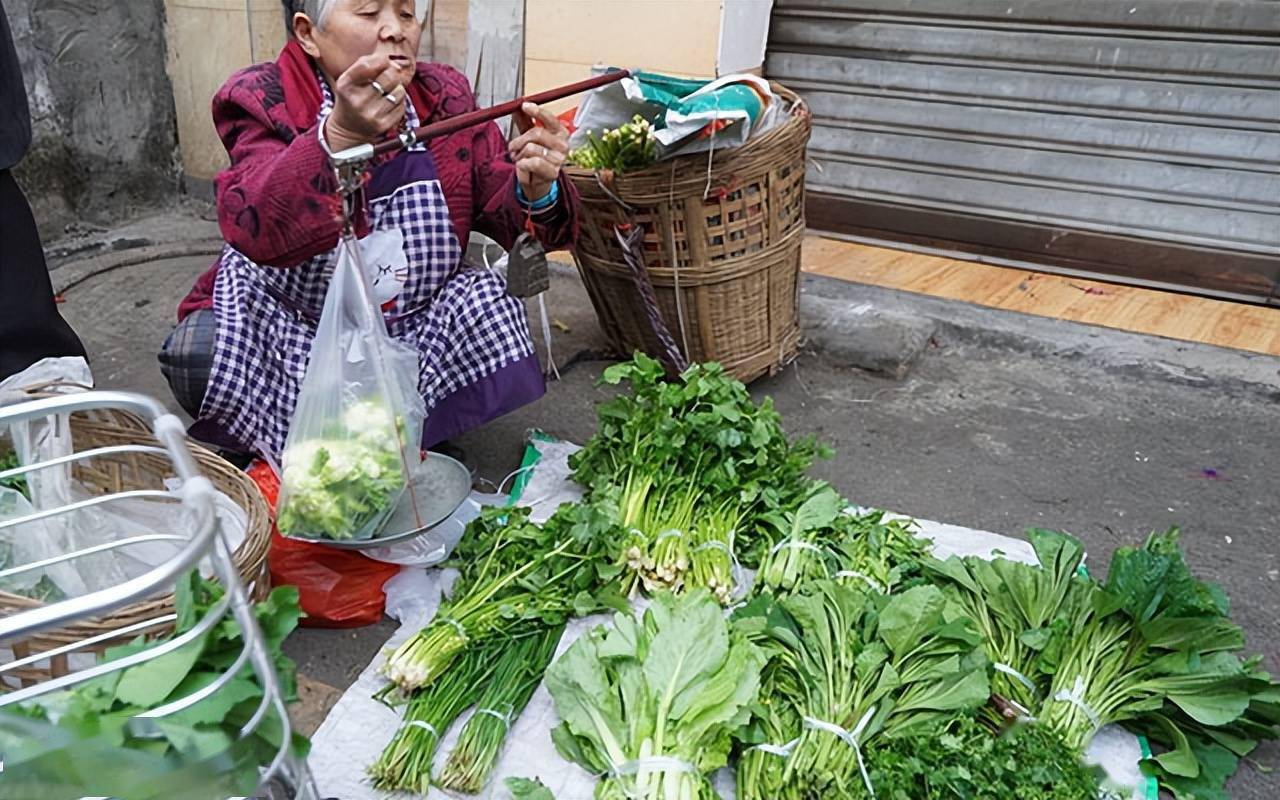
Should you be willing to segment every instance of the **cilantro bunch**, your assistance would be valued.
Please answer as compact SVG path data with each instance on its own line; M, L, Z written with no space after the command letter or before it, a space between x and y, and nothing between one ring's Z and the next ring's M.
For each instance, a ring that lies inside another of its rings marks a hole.
M811 439L789 442L770 400L755 403L744 386L715 364L693 365L675 380L668 381L661 363L640 353L632 361L612 366L603 373L602 385L629 385L629 391L597 406L598 430L585 447L570 458L574 479L590 489L589 503L607 502L616 509L627 534L617 560L629 573L626 588L633 594L642 586L650 591L707 588L726 604L738 590L734 566L739 559L751 566L760 539L764 515L794 506L811 485L804 474L823 450Z

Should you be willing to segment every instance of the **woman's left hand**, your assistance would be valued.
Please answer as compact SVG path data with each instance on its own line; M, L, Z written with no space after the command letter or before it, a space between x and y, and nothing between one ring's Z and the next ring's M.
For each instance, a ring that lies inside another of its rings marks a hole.
M569 135L561 121L548 110L527 102L522 105L522 114L514 115L518 125L535 120L541 123L527 128L517 137L510 141L509 150L517 168L517 177L525 197L531 202L541 199L549 192L552 184L558 179L561 168L567 160L569 149Z

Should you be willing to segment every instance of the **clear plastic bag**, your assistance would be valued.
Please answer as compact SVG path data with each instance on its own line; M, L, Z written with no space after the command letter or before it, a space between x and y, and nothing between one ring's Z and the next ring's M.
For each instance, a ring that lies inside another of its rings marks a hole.
M278 513L278 529L285 536L319 539L369 539L380 531L406 489L408 477L420 462L420 438L426 410L417 389L418 352L390 337L362 264L358 244L350 237L342 239L281 461L282 481Z

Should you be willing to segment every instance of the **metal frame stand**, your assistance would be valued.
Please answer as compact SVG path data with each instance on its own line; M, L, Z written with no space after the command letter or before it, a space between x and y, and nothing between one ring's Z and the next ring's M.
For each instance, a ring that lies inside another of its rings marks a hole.
M227 617L233 618L242 632L243 647L237 659L212 683L188 696L142 714L130 721L136 730L147 730L148 722L187 709L216 694L246 668L251 669L264 693L260 706L238 733L242 739L254 733L273 711L282 728L281 747L261 776L260 787L286 785L296 800L318 800L319 795L304 763L290 754L292 730L276 671L214 511L214 486L200 472L188 445L184 424L152 399L131 393L94 391L24 402L0 409L0 431L15 423L38 423L43 419L87 411L116 410L134 413L150 426L160 446L130 445L100 447L0 472L0 478L14 477L51 469L69 469L76 462L122 454L145 453L167 458L181 484L176 492L146 489L103 495L0 522L0 530L126 499L142 498L180 504L193 529L103 541L49 558L0 570L0 578L39 570L107 551L121 551L146 542L170 541L177 554L141 575L121 584L0 618L0 645L88 618L96 618L137 601L172 591L178 579L200 565L209 567L225 590L223 598L187 631L134 654L107 663L98 663L1 695L0 709L40 698L163 656L193 641ZM55 657L68 656L98 643L135 636L140 632L173 622L175 617L169 614L0 665L0 677Z

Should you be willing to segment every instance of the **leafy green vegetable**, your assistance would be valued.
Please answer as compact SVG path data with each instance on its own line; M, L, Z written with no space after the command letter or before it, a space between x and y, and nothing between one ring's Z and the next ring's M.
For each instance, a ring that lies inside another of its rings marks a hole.
M442 788L477 794L482 790L497 759L513 720L520 715L541 681L564 631L563 624L542 629L514 640L508 644L497 659L492 676L476 703L477 709L464 728L437 780Z
M282 744L280 720L269 716L245 739L239 734L260 707L264 693L249 665L218 691L185 710L152 721L140 718L142 713L190 696L219 679L241 654L244 644L238 623L228 615L195 641L170 653L83 684L74 690L43 698L17 713L56 725L57 735L46 737L48 747L23 750L26 772L37 785L80 786L79 796L110 792L129 797L202 796L194 793L150 794L158 787L183 785L215 764L220 779L197 784L202 789L219 785L222 795L251 793L257 787L259 768L272 762ZM294 699L295 664L281 650L281 644L301 617L296 587L278 587L254 610L269 653L275 663L286 701ZM176 636L189 631L223 597L223 589L192 571L178 581L175 596ZM102 660L113 661L156 644L143 638L108 650ZM309 746L304 737L295 736L291 744L295 753L304 754ZM149 775L148 782L134 785L138 778L123 771L131 763L140 775ZM46 784L48 769L62 770L58 784ZM0 729L12 724L12 713L0 711ZM8 751L7 769L17 764L16 749ZM65 771L66 758L79 763L73 771ZM101 770L84 771L87 764L103 764ZM80 774L87 783L74 784ZM135 788L124 791L113 790L118 786ZM163 768L169 775L152 774ZM114 751L116 767L109 766Z
M1250 752L1259 740L1280 736L1280 684L1260 668L1258 658L1242 659L1243 633L1227 617L1228 606L1221 588L1196 580L1182 556L1176 530L1150 536L1142 548L1126 547L1115 551L1104 584L1078 573L1084 550L1073 538L1047 531L1030 532L1042 568L1003 560L959 559L928 563L927 570L977 622L992 660L1009 668L997 676L997 691L1014 698L1044 725L1058 733L1071 748L1081 751L1101 725L1119 722L1148 735L1162 750L1145 764L1165 788L1195 785L1203 797L1222 797L1223 763L1219 747L1235 758ZM1202 754L1214 759L1213 764L1201 763Z
M871 781L880 800L954 800L958 798L983 798L987 800L1086 800L1097 797L1099 778L1094 770L1083 765L1077 753L1063 742L1049 727L1021 724L998 736L969 716L960 716L940 726L882 740L865 751Z
M771 656L766 672L766 691L756 712L758 723L738 735L747 747L738 761L738 798L749 800L856 796L866 779L861 748L881 737L902 736L933 729L959 712L972 711L986 702L990 692L980 640L972 625L934 586L919 586L890 597L824 580L810 583L780 599L764 595L740 611L735 620Z
M514 800L555 800L554 796L548 788L539 781L522 778L508 778L504 783Z
M1089 579L1079 573L1086 553L1081 542L1062 533L1033 529L1027 533L1042 567L1003 559L951 558L944 562L928 559L925 566L931 580L947 589L949 595L978 626L991 661L1000 666L993 677L993 691L1029 710L1037 708L1046 688L1043 677L1052 670L1051 664L1040 662L1041 655L1052 638L1062 635L1073 623L1071 617L1088 609L1095 589Z
M25 477L19 476L0 478L0 487L12 489L30 499L29 489ZM15 452L9 451L0 454L0 473L15 469L22 465Z
M210 759L198 759L169 753L167 740L132 741L126 749L110 737L101 736L9 712L0 712L0 750L5 756L5 770L0 775L0 791L6 800L74 800L88 796L105 796L144 800L221 800L246 793L245 786L255 786L259 754L250 741L240 741Z
M761 558L757 581L758 589L790 591L807 581L831 577L828 562L832 554L828 545L836 536L836 525L843 512L845 501L826 483L814 483L809 495L792 513L774 513L767 518L783 535Z
M616 584L617 570L610 560L619 534L612 512L597 505L565 505L541 526L529 521L527 509L487 509L469 528L452 561L463 570L452 596L441 608L431 623L391 654L382 670L403 693L413 692L439 678L468 643L509 636L524 623L537 622L549 626L560 625L569 617L627 605Z
M403 421L396 418L388 408L374 401L361 401L350 406L326 438L289 443L284 453L278 524L281 534L308 538L363 539L375 535L393 511L406 484L403 445Z
M653 163L657 157L656 149L657 143L651 122L636 114L631 122L625 123L617 128L603 131L598 139L591 130L586 132L586 143L575 149L569 155L569 163L588 169L601 169L623 172L642 168Z
M727 763L733 731L747 721L758 690L763 654L725 620L719 604L703 589L680 596L659 592L641 619L618 613L610 630L600 626L574 643L548 670L546 682L563 723L552 734L559 753L594 774L605 775L594 791L597 800L710 800L716 797L705 776Z
M628 531L617 560L629 570L627 592L708 588L726 605L736 594L735 562L741 556L748 564L755 549L762 515L789 507L810 485L804 474L821 450L810 438L789 443L770 399L756 405L743 385L715 364L695 365L669 383L660 362L638 353L632 361L609 367L600 382L608 387L628 383L631 390L597 406L598 432L570 461L576 480L591 490L590 503L605 502L618 509L618 520Z
M911 521L890 518L884 511L852 512L844 499L825 483L815 482L803 503L793 512L777 512L766 515L762 520L778 535L765 538L768 549L760 556L755 588L757 592L789 592L809 581L832 578L881 593L889 593L921 582L921 563L927 556L927 543L914 535Z

